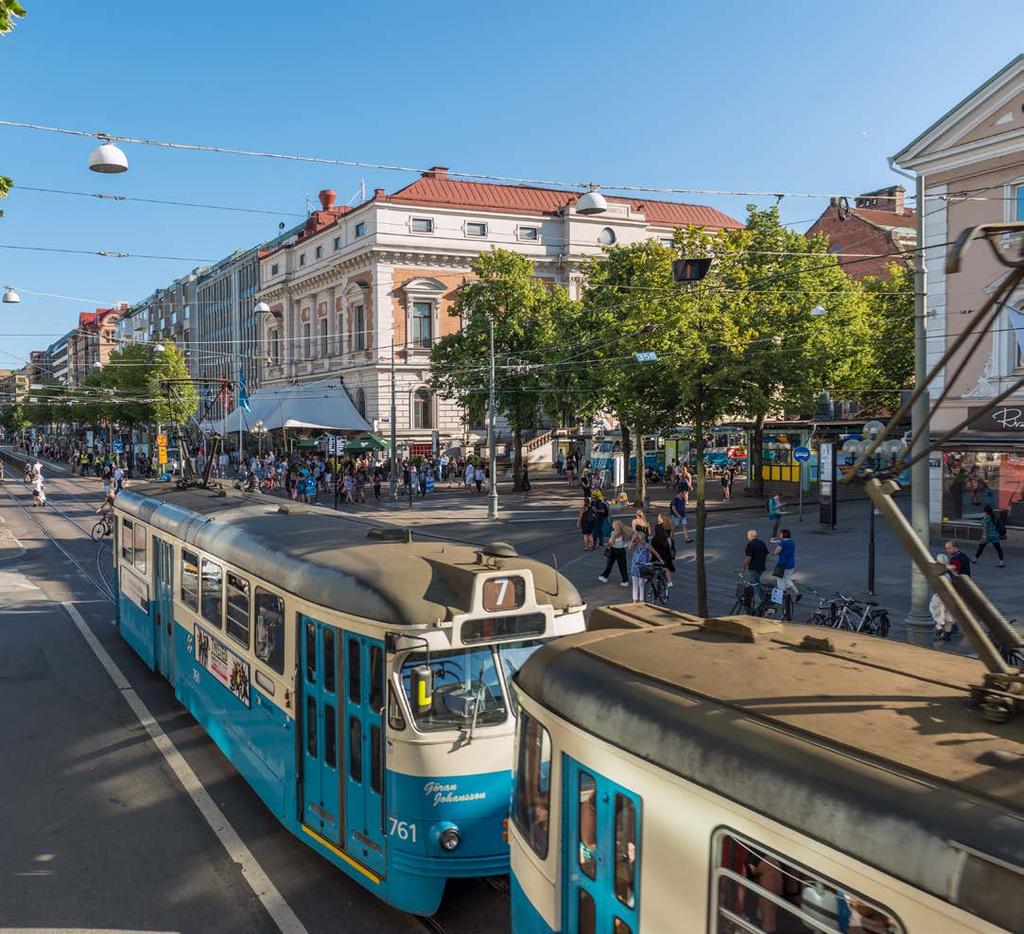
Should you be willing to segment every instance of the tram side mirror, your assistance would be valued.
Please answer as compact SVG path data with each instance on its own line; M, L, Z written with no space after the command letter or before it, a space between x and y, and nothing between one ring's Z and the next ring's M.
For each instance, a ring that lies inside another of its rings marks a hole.
M411 673L412 693L416 714L428 714L432 709L433 675L432 669L425 664L414 668Z

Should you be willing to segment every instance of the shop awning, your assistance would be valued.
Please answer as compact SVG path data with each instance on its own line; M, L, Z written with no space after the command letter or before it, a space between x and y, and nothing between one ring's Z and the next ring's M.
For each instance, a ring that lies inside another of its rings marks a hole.
M342 383L335 378L290 385L270 386L262 387L251 394L249 401L250 412L237 407L217 427L224 435L252 430L257 421L261 421L266 430L293 429L309 429L357 433L370 431L371 426L358 412Z

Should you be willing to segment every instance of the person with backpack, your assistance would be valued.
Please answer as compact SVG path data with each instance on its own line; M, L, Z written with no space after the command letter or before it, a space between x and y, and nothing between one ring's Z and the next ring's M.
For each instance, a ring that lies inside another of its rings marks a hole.
M1005 533L1005 528L1000 528L1001 523L996 519L992 505L984 505L982 521L983 530L981 539L971 563L977 563L988 544L992 544L997 554L998 559L997 566L1001 568L1005 566L1004 555L1000 541Z
M583 549L585 552L593 550L594 546L593 541L593 533L596 517L591 500L588 498L582 505L577 517L577 527L581 532L583 540Z
M591 508L594 514L593 537L594 548L603 548L610 532L610 512L608 504L600 489L594 491L591 500Z

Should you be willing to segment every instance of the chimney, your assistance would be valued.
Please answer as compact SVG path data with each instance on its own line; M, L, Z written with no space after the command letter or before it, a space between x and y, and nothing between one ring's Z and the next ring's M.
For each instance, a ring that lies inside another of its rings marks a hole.
M379 199L383 199L385 195L385 188L375 188L374 191L374 198L375 200Z
M904 197L905 195L905 188L900 184L892 189L892 193L895 199L891 202L895 214L902 215L906 213Z
M323 211L328 212L333 208L336 198L336 191L329 189L325 189L320 191L318 195Z
M443 180L447 180L448 176L449 168L445 166L434 166L422 173L422 177Z

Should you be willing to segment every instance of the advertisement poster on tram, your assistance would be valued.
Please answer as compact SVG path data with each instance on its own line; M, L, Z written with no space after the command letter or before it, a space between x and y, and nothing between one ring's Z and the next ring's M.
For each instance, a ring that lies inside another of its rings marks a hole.
M219 681L246 706L250 706L250 679L251 673L249 664L232 652L225 644L194 623L194 649L196 661Z

